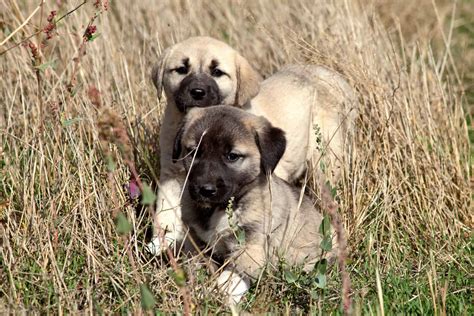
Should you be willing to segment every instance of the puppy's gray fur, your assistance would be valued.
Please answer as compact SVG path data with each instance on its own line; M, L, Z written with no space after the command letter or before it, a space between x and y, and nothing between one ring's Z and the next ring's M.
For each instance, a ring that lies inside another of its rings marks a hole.
M218 257L229 261L227 268L235 273L234 282L236 277L249 281L257 279L261 268L268 262L274 262L279 258L284 258L288 264L304 264L306 269L311 269L321 257L319 226L322 220L322 214L313 207L312 203L308 197L300 195L300 191L277 176L271 174L284 152L286 141L282 130L273 126L265 119L233 107L223 106L213 106L208 108L192 109L185 118L183 125L176 138L174 158L181 160L189 174L189 178L183 198L182 219L190 229L193 238L213 247L212 253ZM236 237L236 230L244 230L246 240L241 244ZM231 218L226 210L229 206L228 201L232 197ZM232 297L237 295L232 288L227 290Z

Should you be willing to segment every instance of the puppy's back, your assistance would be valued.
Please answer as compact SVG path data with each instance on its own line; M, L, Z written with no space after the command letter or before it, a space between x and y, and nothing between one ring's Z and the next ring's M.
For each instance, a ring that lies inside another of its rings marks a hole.
M293 181L299 178L306 168L305 162L310 160L314 164L318 162L322 155L328 155L331 169L339 169L347 148L346 139L353 133L355 118L357 114L357 103L354 91L342 75L325 67L312 65L291 65L284 68L267 79L261 85L260 92L251 102L249 112L266 117L273 125L282 129L286 132L287 142L287 149L275 171L278 176L289 181ZM320 145L325 149L325 154L315 148ZM318 144L319 132L322 137L323 144Z

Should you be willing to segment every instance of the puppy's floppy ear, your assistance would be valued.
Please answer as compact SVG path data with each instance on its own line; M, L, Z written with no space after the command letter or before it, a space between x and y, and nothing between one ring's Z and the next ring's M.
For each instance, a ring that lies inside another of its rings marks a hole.
M177 162L181 154L182 148L181 142L185 127L185 121L183 118L183 120L180 124L178 131L175 138L174 143L172 155L172 159L173 163Z
M238 54L236 54L235 62L236 64L236 78L237 84L236 95L235 99L234 106L242 107L249 101L258 94L260 87L260 83L262 79L261 75L255 70L245 58Z
M286 147L286 140L284 131L282 129L274 127L265 119L265 121L262 127L258 128L255 137L256 143L259 149L261 157L261 166L263 171L267 174L272 173L283 155L285 151Z
M159 100L161 97L162 90L163 86L163 78L165 70L168 57L170 55L171 49L172 48L168 48L164 50L159 58L158 62L152 69L151 76L153 83L157 90Z

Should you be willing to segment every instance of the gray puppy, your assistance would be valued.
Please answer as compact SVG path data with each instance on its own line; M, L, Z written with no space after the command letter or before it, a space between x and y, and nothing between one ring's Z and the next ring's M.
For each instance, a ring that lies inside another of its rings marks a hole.
M278 177L272 174L285 151L286 141L283 130L272 126L266 119L227 105L214 107L192 109L186 116L176 136L173 154L173 159L184 165L188 176L182 202L182 220L190 230L191 237L201 243L211 247L214 256L228 262L218 279L219 286L229 295L229 303L236 303L248 289L251 281L256 280L262 268L268 262L275 262L279 257L291 264L303 264L306 269L311 269L322 256L320 245L322 237L318 231L323 217L310 200L297 189ZM326 257L334 255L330 252Z

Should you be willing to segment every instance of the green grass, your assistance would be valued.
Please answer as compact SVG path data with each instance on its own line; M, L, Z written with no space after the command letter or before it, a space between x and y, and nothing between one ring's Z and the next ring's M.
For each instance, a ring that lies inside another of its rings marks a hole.
M377 270L381 271L380 276L384 315L402 314L419 315L430 315L439 314L445 311L447 315L472 315L474 308L472 304L473 286L472 263L469 258L472 258L472 242L464 246L456 255L457 264L449 265L439 262L433 253L429 264L420 256L418 264L407 261L395 268L384 272L384 263L377 263L376 255L365 258L360 262L349 264L348 269L351 275L353 291L352 295L353 305L353 310L356 314L369 315L380 314L380 302L376 279ZM257 287L253 287L247 297L247 305L254 312L289 310L301 314L324 314L343 315L342 309L338 300L340 283L337 267L332 267L328 277L327 287L315 291L311 286L314 281L314 276L292 270L297 279L288 278L285 270L272 271L264 275L261 282L265 284L265 288L261 290ZM271 297L272 301L266 301L265 296Z

